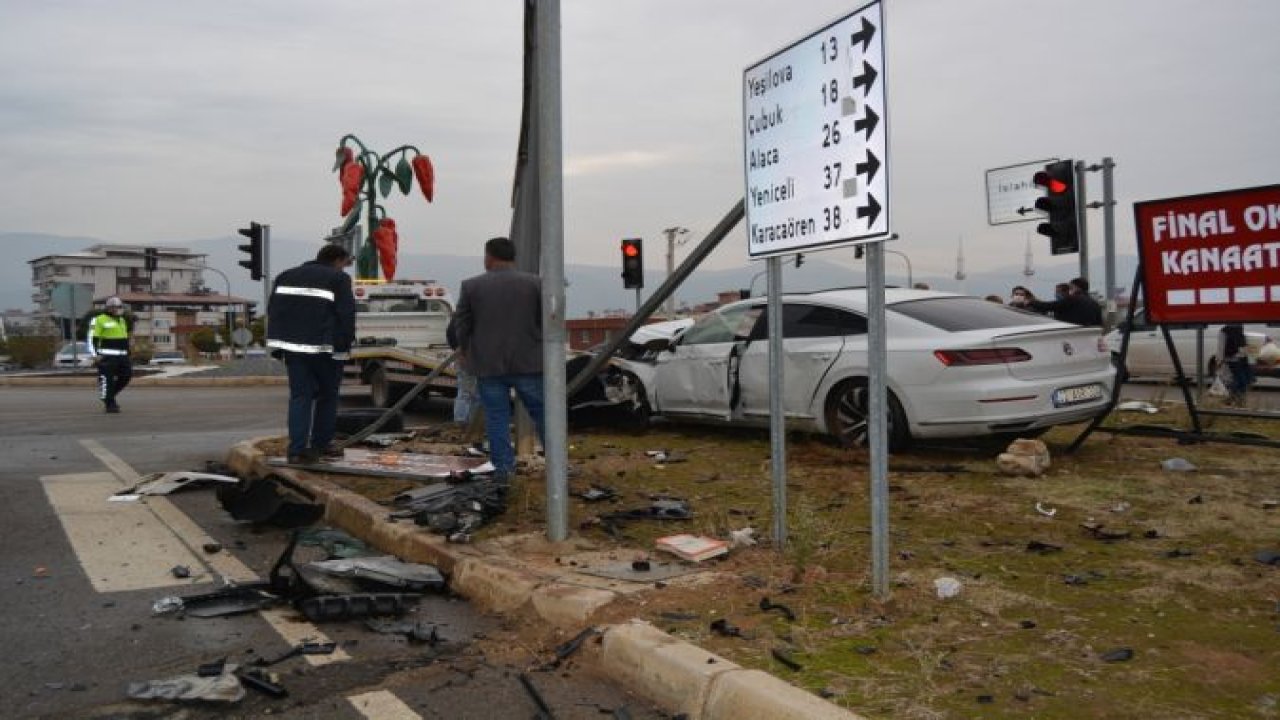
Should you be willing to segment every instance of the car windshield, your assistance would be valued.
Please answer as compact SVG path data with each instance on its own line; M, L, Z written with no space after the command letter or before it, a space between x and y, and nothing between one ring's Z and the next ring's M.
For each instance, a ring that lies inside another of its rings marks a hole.
M916 300L894 304L890 307L892 311L946 331L954 332L1011 327L1041 325L1053 321L1045 316L994 303L984 299L968 297L947 297Z
M59 352L59 354L63 354L70 355L74 352L81 354L87 354L89 351L89 347L87 342L79 342L74 345L70 343L65 344Z

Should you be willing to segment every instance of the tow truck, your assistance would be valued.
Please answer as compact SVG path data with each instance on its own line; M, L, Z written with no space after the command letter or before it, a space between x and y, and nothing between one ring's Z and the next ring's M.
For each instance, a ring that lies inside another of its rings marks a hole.
M447 359L451 352L446 341L446 330L454 308L454 301L446 288L432 280L354 280L353 289L356 305L356 336L350 359L344 367L344 376L348 383L369 385L374 405L385 408L392 406L407 392ZM440 373L425 391L447 397L456 395L457 383L453 368L449 367Z
M445 287L432 280L362 280L354 280L353 291L356 304L356 339L344 370L346 383L369 385L374 406L389 408L444 362L452 352L447 343L446 331L455 306L454 299ZM570 412L591 408L620 408L640 422L647 420L647 411L636 378L611 362L569 400ZM454 397L458 391L455 369L451 365L440 372L419 398L432 394L442 397ZM567 365L567 377L572 378L591 361L591 354L570 352Z

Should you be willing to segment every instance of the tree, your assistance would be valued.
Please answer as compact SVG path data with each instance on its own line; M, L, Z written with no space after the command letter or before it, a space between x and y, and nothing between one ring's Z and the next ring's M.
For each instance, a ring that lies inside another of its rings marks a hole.
M191 334L190 339L193 346L199 351L203 353L216 353L220 351L222 343L217 333L217 329L209 326L205 326Z

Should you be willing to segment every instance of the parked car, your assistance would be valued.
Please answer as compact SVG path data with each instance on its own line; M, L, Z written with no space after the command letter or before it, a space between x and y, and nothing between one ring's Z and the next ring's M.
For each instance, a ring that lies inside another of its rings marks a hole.
M148 364L157 366L164 365L187 365L188 361L185 355L179 351L160 351L154 353Z
M1136 309L1132 325L1128 326L1124 320L1104 338L1118 368L1125 328L1129 327L1129 341L1124 371L1127 377L1171 380L1176 374L1173 362L1159 326L1146 323L1144 308ZM1169 325L1170 334L1185 374L1193 379L1196 372L1197 344L1197 325ZM1203 326L1203 370L1206 377L1214 376L1219 364L1219 336L1222 324ZM1280 325L1246 324L1244 328L1250 352L1260 355L1264 345L1280 337ZM1254 366L1257 375L1280 377L1280 369L1273 364L1260 363Z
M78 341L74 343L67 343L55 354L53 363L54 367L94 367L95 359L92 353L88 342Z
M896 450L908 446L913 439L1038 434L1051 426L1090 419L1104 412L1117 375L1099 331L975 298L931 291L890 288L886 295L890 446ZM642 405L654 415L707 422L767 426L769 421L767 321L763 297L725 305L663 342L644 343L652 352L617 361L643 391ZM827 433L848 444L865 442L867 413L868 341L865 289L846 289L783 296L784 410L789 427ZM647 326L647 335L655 335L660 326Z

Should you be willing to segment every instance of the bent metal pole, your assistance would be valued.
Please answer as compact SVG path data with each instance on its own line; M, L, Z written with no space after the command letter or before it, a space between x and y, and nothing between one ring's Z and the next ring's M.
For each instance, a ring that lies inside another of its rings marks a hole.
M636 313L622 330L608 341L603 349L570 382L567 391L567 397L571 397L608 362L610 358L663 302L709 255L745 215L745 204L743 198L739 200L680 265L649 297L639 308Z

